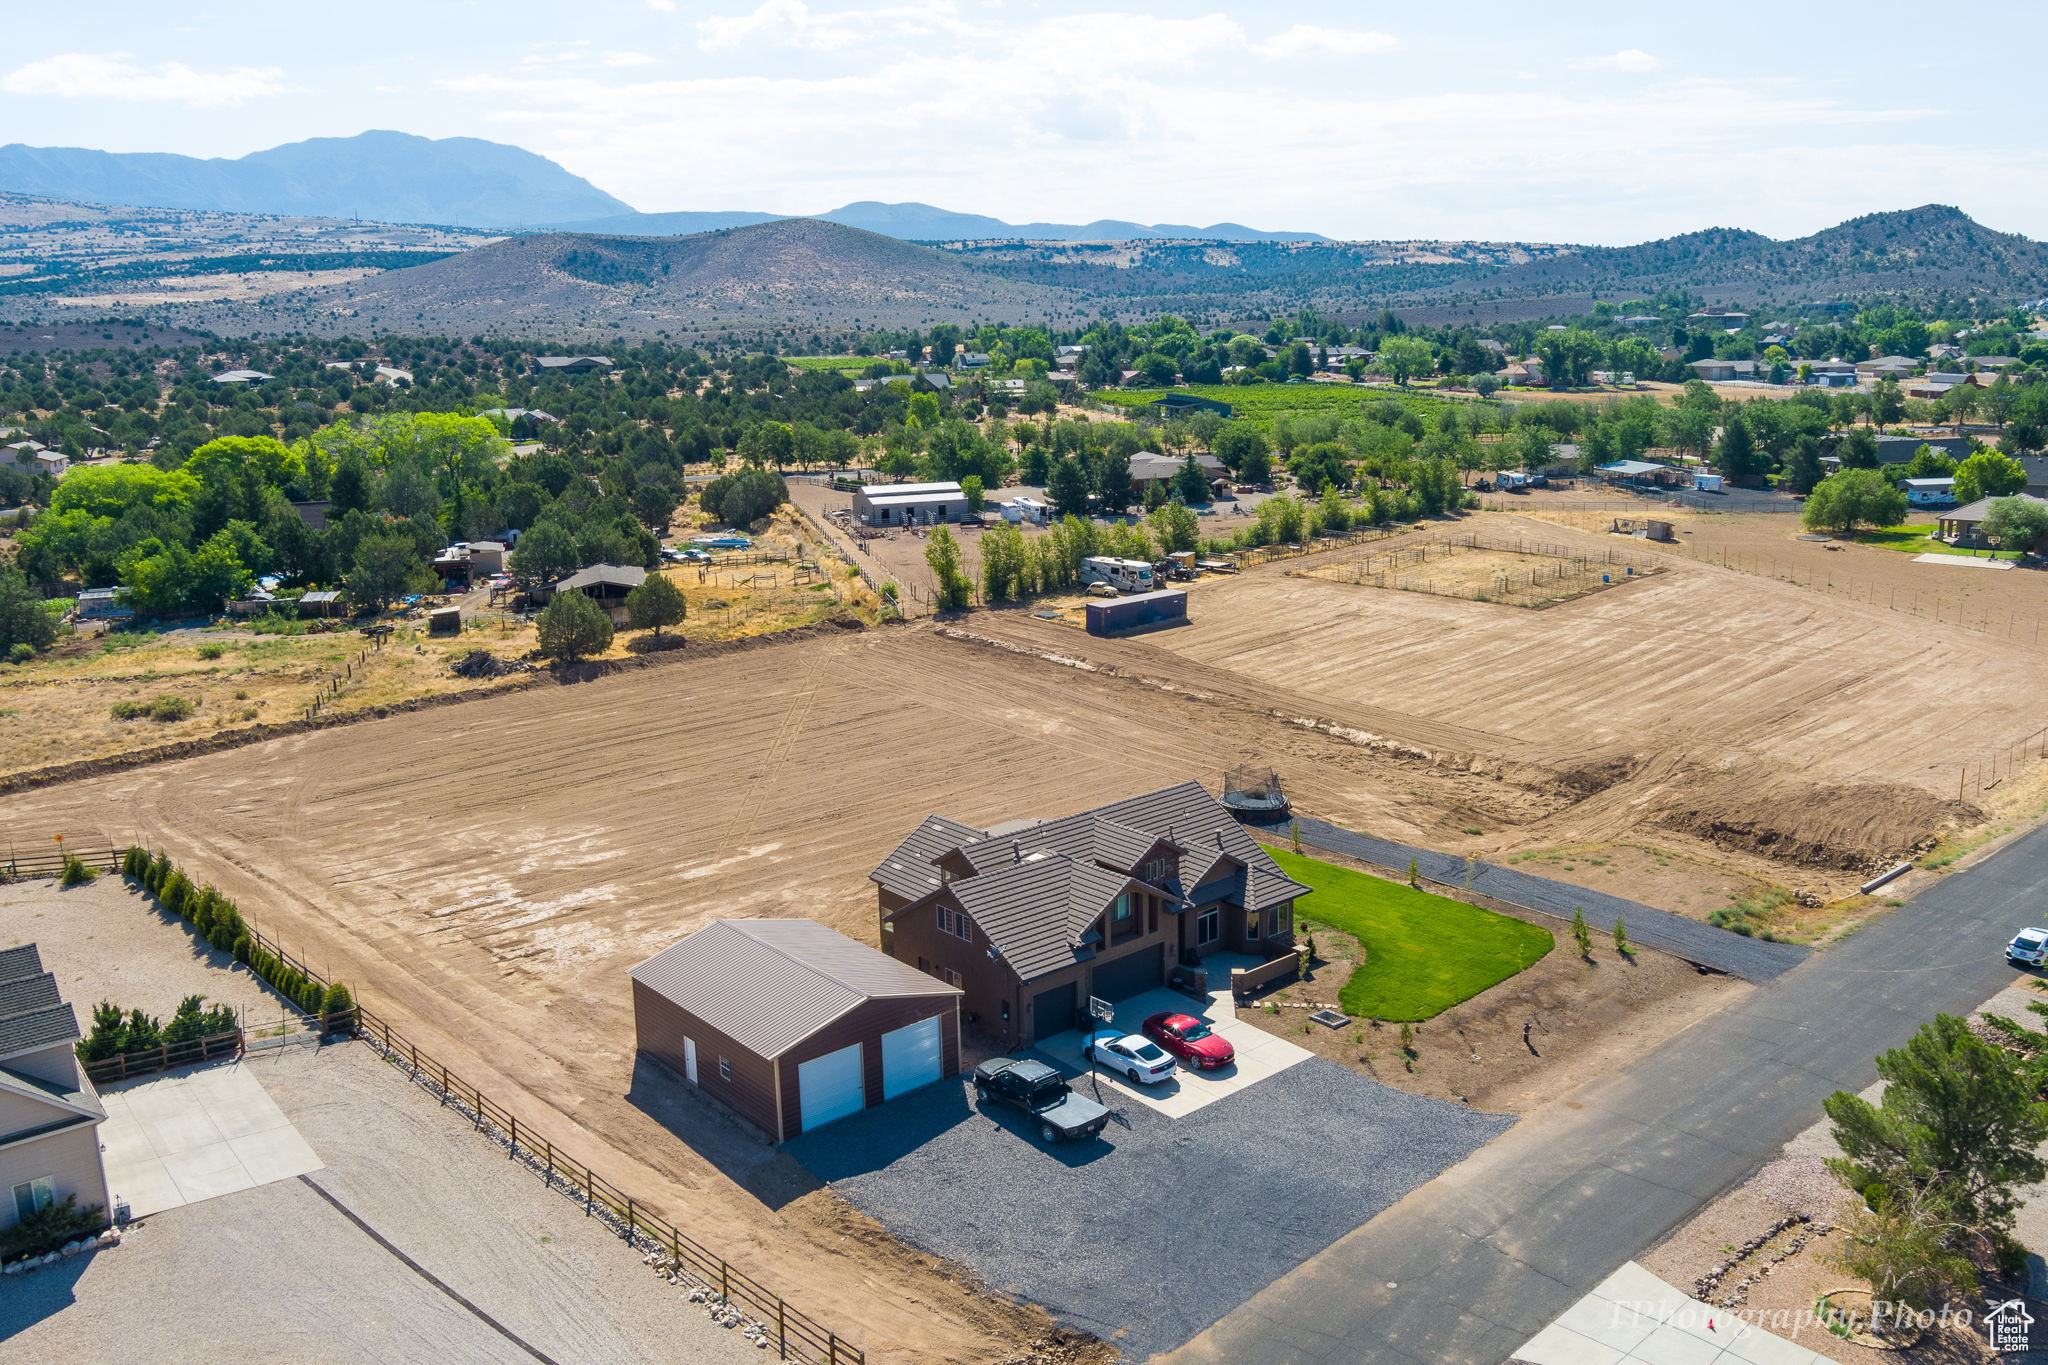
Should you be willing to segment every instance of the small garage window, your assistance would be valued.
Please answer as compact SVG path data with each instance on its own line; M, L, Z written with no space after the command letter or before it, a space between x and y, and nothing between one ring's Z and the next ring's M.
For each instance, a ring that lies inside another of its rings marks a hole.
M721 1080L728 1082L732 1079L729 1059L721 1055L718 1059L718 1068Z

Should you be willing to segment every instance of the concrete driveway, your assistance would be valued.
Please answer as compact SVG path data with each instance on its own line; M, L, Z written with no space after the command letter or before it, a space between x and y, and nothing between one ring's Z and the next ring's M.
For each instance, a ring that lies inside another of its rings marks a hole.
M186 1068L100 1092L109 1120L100 1128L110 1195L138 1218L322 1169L321 1160L245 1064L236 1061Z
M1214 1033L1232 1043L1237 1057L1231 1066L1207 1072L1179 1066L1170 1078L1156 1085L1137 1085L1091 1065L1082 1053L1084 1034L1076 1029L1041 1041L1033 1050L1070 1073L1097 1073L1105 1086L1168 1117L1180 1118L1275 1075L1314 1056L1310 1051L1238 1018L1228 985L1230 967L1258 966L1258 959L1237 955L1216 955L1207 960L1212 981L1223 982L1204 1005L1189 995L1167 988L1155 989L1116 1004L1114 1021L1103 1027L1124 1033L1139 1033L1143 1019L1161 1012L1185 1013L1208 1021Z

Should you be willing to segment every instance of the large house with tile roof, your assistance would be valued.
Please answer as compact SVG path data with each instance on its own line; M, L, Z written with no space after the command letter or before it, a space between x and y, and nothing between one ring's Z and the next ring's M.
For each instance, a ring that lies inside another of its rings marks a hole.
M1217 952L1247 953L1265 960L1293 947L1293 901L1310 890L1292 880L1203 786L1192 781L1057 819L1012 821L985 829L931 814L869 875L879 888L880 940L885 953L963 990L966 1022L1011 1048L1075 1028L1090 995L1114 1002L1166 984L1174 970Z

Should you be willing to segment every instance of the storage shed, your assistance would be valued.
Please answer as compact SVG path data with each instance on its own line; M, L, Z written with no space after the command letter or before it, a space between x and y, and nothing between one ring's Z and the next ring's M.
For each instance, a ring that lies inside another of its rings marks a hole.
M959 1072L961 990L806 918L717 920L631 969L638 1047L761 1128L777 1143Z
M1184 623L1187 619L1187 592L1180 590L1161 590L1108 600L1091 600L1086 603L1086 629L1091 635L1106 636L1157 626Z

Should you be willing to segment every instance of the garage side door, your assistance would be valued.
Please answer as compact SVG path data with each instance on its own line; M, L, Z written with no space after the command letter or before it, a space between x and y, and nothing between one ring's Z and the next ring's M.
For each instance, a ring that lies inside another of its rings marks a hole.
M1153 945L1130 956L1099 965L1093 973L1092 993L1105 1000L1119 1001L1162 985L1163 946Z
M856 1044L798 1065L801 1127L807 1131L859 1111L864 1107L862 1045Z
M883 1068L883 1098L890 1099L940 1079L943 1065L940 1018L935 1016L881 1035Z

